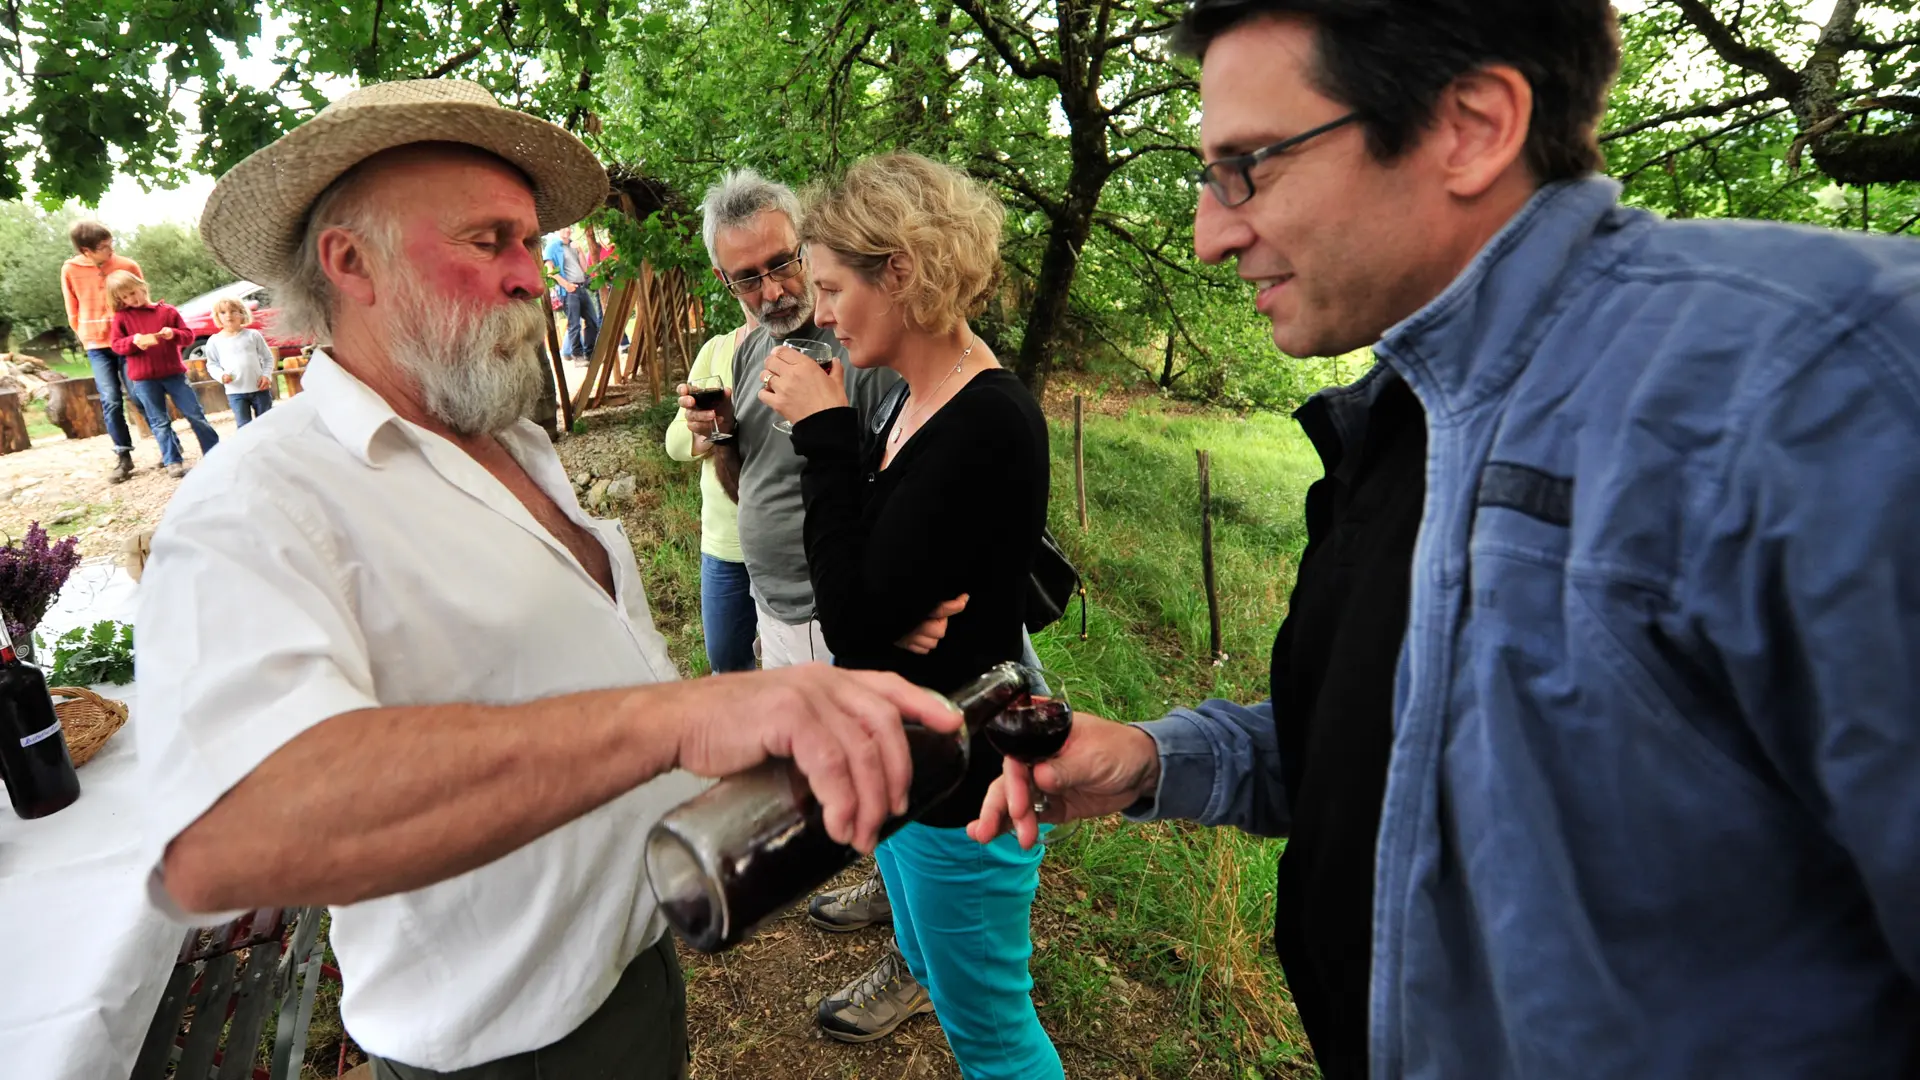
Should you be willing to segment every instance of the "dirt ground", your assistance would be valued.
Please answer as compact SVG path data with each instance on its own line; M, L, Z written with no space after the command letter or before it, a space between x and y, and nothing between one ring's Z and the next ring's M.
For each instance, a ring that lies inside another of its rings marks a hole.
M179 482L160 469L157 445L135 432L134 443L135 473L125 482L114 486L106 479L116 461L107 435L75 441L56 436L38 440L26 451L0 456L0 533L17 538L36 519L55 536L76 535L83 556L114 554L128 534L156 525ZM199 445L184 420L174 424L189 469L200 461ZM235 430L230 412L211 415L208 419L223 439ZM54 523L72 513L72 520Z

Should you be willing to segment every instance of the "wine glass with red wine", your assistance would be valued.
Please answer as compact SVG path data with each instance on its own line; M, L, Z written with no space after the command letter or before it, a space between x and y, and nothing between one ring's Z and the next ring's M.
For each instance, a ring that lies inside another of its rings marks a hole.
M987 722L984 731L987 741L1003 755L1030 766L1048 760L1060 752L1071 733L1072 711L1062 678L1055 673L1033 671L1027 689Z
M834 356L833 347L824 342L801 338L789 338L778 343L775 347L790 349L809 358L824 371L831 372ZM772 425L773 429L789 435L792 435L792 423L784 419L776 419Z
M718 375L708 375L692 380L690 387L695 411L714 411L726 400L726 389L723 378ZM707 437L710 443L720 444L732 441L735 435L717 430Z

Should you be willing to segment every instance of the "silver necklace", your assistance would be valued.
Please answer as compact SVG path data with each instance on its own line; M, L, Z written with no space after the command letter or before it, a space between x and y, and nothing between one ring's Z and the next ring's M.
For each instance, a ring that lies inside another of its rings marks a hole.
M961 370L977 343L977 336L962 353L954 368L942 379L928 399L929 403L935 401L941 389ZM901 423L897 424L889 441L891 445L897 446L906 435L909 421L913 418L914 409L910 408ZM924 414L920 419L924 423Z

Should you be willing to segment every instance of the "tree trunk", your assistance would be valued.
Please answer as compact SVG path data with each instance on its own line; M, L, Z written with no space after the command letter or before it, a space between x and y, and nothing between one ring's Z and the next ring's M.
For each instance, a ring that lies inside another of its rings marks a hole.
M105 435L106 429L96 384L89 378L59 380L50 385L46 408L50 421L60 428L70 441Z
M1170 330L1166 339L1163 360L1163 365L1158 384L1163 390L1172 390L1174 378L1175 346L1175 334Z
M22 410L21 394L17 391L0 391L0 454L8 454L29 449L31 444Z
M1037 398L1042 392L1053 365L1053 353L1061 337L1070 303L1070 294L1081 254L1091 234L1092 216L1106 178L1105 164L1082 166L1077 160L1069 179L1069 193L1061 215L1053 220L1014 372Z

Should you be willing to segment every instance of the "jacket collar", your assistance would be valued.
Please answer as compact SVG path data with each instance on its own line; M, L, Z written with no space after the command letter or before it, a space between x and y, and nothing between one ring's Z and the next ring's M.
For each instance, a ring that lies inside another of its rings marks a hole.
M1597 267L1580 267L1579 258L1597 233L1619 225L1618 183L1598 175L1543 186L1438 297L1389 330L1375 350L1405 378L1436 422L1502 392L1524 368L1556 307L1577 292L1573 277L1599 272Z

